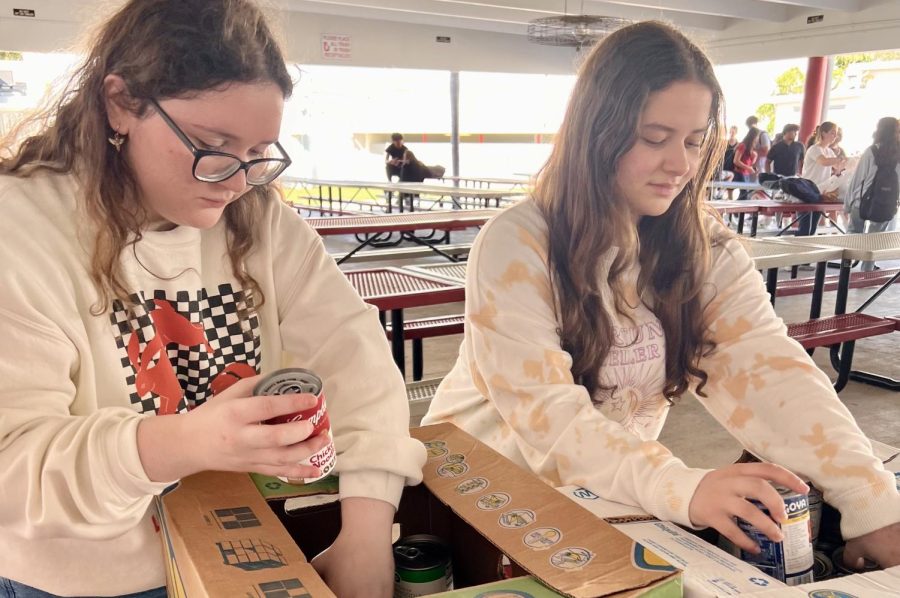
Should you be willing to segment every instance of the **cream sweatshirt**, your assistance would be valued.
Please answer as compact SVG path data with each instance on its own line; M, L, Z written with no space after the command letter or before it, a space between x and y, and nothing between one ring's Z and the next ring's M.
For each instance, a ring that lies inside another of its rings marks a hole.
M660 518L691 526L687 508L706 469L689 468L656 440L670 408L664 397L665 338L659 320L632 294L627 303L640 306L630 313L633 322L616 315L615 344L601 370L600 383L617 389L591 395L572 380L570 355L561 348L548 271L546 223L535 204L529 200L509 208L490 221L477 237L468 264L465 333L456 365L444 379L422 424L450 421L555 486L580 485L609 500L637 506ZM844 537L856 537L900 520L900 498L893 477L872 453L871 445L835 393L826 375L818 369L800 345L786 335L786 328L769 303L763 281L737 239L714 249L714 263L703 293L705 324L717 346L699 365L710 375L701 404L748 450L808 478L824 491L825 499L841 511ZM609 286L601 282L607 312L614 314ZM608 254L599 259L598 269L602 277L614 256Z
M408 435L408 408L403 380L394 365L375 309L362 301L324 249L319 236L291 209L273 198L265 207L247 269L261 285L266 299L257 316L239 322L238 310L245 296L230 270L223 222L207 231L184 227L164 232L146 232L142 241L122 254L127 279L142 307L131 324L119 305L99 316L90 314L97 297L87 271L92 239L86 237L75 202L76 184L70 176L44 174L28 179L0 176L0 331L0 575L63 596L109 596L141 591L166 584L161 542L151 517L153 497L175 481L152 483L143 470L136 446L136 431L140 418L184 411L206 400L234 372L268 372L288 364L308 368L322 377L336 446L341 496L373 497L397 505L403 486L420 482L425 449Z

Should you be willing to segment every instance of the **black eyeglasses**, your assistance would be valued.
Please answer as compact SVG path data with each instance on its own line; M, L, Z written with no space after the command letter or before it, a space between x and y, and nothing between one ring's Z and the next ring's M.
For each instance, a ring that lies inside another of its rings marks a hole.
M212 150L198 149L165 111L161 107L155 99L149 99L151 104L170 128L191 152L194 157L192 172L194 178L202 182L216 183L224 181L235 175L240 169L245 171L247 184L255 186L268 184L274 180L291 164L291 160L279 142L275 142L274 146L281 153L282 157L265 157L248 161L244 161L232 154Z

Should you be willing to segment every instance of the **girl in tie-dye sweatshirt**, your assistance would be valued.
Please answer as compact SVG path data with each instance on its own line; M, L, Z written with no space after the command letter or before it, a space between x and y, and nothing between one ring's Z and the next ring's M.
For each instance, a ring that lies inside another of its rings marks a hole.
M608 499L636 505L661 518L696 527L711 526L748 551L757 548L734 524L735 516L749 521L777 540L779 528L747 499L762 500L776 519L784 517L783 505L769 481L803 492L808 488L795 474L775 464L736 464L716 470L689 468L656 441L669 409L684 392L692 391L716 419L749 450L813 481L840 512L850 565L864 555L886 566L900 564L900 499L892 473L886 472L826 377L787 332L770 305L761 280L740 244L703 209L704 182L710 179L721 153L722 94L707 57L680 33L659 23L641 23L617 31L598 45L584 62L551 157L538 182L533 197L501 213L482 230L473 248L468 269L465 336L456 365L443 382L423 423L453 422L554 485L579 484Z

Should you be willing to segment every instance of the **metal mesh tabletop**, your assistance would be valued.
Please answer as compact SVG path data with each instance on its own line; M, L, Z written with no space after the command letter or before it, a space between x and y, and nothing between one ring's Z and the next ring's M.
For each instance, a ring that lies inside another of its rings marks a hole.
M891 232L860 234L826 235L787 238L779 241L780 243L813 246L825 246L842 248L844 259L863 260L888 259L900 259L900 232Z
M341 234L405 231L412 231L426 229L435 229L448 230L482 225L500 211L492 209L416 212L391 215L329 217L323 218L309 218L305 220L322 236Z
M407 388L408 401L425 400L431 400L433 397L441 381L440 379L434 379L408 384Z
M838 248L828 248L792 245L785 243L762 240L739 238L741 243L754 262L755 267L762 270L772 268L791 266L808 263L814 263L841 258L842 250Z
M398 309L464 300L464 287L457 283L395 268L382 268L378 269L349 271L344 273L362 298L382 310Z
M450 263L448 264L432 264L416 266L410 266L404 269L412 271L424 273L459 283L465 283L467 267L466 263Z

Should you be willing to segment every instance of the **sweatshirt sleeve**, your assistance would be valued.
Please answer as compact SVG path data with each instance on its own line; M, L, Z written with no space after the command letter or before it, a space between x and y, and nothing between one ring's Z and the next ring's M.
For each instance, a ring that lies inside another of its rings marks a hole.
M769 461L780 464L811 481L824 492L824 499L842 513L842 532L845 538L857 537L900 520L900 497L893 474L887 471L873 453L871 445L835 392L826 374L819 369L801 346L787 335L786 327L771 306L760 275L755 271L751 260L738 241L732 239L720 247L711 274L704 317L716 348L701 361L701 368L710 376L704 392L707 396L698 398L715 418L748 450Z
M422 444L409 436L409 410L404 381L393 360L376 308L364 303L325 248L319 236L289 208L283 208L277 219L278 233L275 238L283 241L276 249L276 263L295 265L284 269L283 291L279 290L278 306L283 347L294 365L312 370L322 379L337 453L336 470L340 477L341 498L357 496L381 499L397 507L404 484L414 485L420 482L426 455Z
M644 441L604 415L594 406L586 389L572 380L570 354L561 348L548 273L545 230L535 223L539 216L530 220L521 217L524 206L516 206L497 217L485 227L474 244L467 271L466 330L465 340L471 375L481 395L494 405L531 470L557 485L581 485L610 500L639 506L661 518L689 525L688 508L695 489L708 470L689 468L656 441Z
M80 395L77 383L80 363L83 358L52 316L64 317L66 308L65 285L42 286L34 273L22 278L7 268L0 286L0 329L4 332L0 350L0 529L29 539L76 538L102 540L116 537L134 528L142 519L154 496L170 484L151 482L145 474L137 451L136 432L141 416L127 408L101 408L86 416L72 415L87 398ZM40 265L34 272L48 272Z

